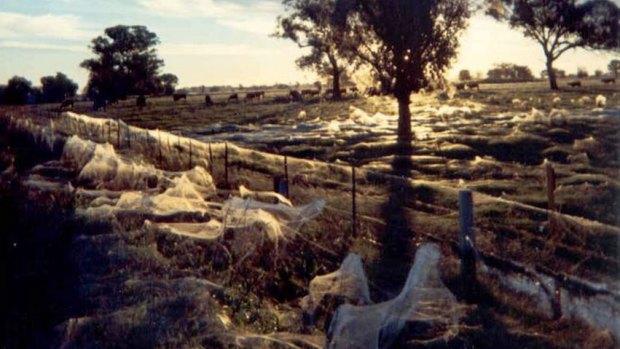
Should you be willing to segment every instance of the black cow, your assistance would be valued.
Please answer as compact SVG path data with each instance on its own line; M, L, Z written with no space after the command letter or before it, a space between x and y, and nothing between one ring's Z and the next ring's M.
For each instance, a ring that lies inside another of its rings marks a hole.
M74 100L69 98L70 99L64 99L61 103L59 107L59 110L63 111L64 110L73 109L74 105Z
M138 96L136 100L136 105L138 108L142 108L146 106L146 99L145 95L142 95L142 94Z
M261 97L261 92L247 92L246 95L245 100L248 101L252 101L256 99L260 99Z
M234 93L232 94L228 97L227 102L229 102L234 101L238 103L239 102L239 98L238 93Z
M455 86L456 89L459 90L464 90L466 85L465 83L456 83Z
M365 93L368 96L379 96L380 94L379 88L372 86L366 88Z
M301 94L298 90L290 90L289 95L291 101L295 102L299 102L303 101L303 98Z
M478 90L480 90L480 86L478 82L469 82L465 85L469 88L467 89L474 89L474 88Z
M573 81L571 81L566 84L570 87L576 88L577 87L581 87L582 85L581 86L581 81L577 80Z
M176 102L181 99L185 100L186 102L187 98L187 93L174 93L173 96L173 100Z
M210 107L214 105L213 101L212 100L210 95L208 94L206 94L205 97L205 105L208 107Z
M104 113L106 111L107 101L105 97L101 96L95 96L93 99L93 108L92 106L93 111L97 111L101 109L103 109Z
M615 84L616 82L615 78L613 77L604 77L606 78L602 78L601 81L605 84Z

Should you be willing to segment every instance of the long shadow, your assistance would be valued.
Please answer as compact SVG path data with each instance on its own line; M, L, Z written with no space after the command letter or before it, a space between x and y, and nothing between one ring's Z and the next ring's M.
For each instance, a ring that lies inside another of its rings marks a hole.
M399 145L392 163L390 174L397 177L403 177L403 180L392 179L386 184L388 189L387 200L381 207L381 215L386 225L380 236L381 249L379 257L370 269L371 278L379 290L375 299L382 300L391 298L400 292L412 264L414 253L413 247L412 232L413 223L406 213L407 202L413 201L414 189L409 182L405 180L411 178L413 164L411 160L412 149L410 145Z

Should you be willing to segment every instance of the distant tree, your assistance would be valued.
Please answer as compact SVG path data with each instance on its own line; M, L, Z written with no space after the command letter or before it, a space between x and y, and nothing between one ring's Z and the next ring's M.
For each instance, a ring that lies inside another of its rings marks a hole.
M278 28L274 36L280 38L289 39L296 43L300 48L309 48L309 53L297 59L296 64L303 69L311 69L315 71L321 76L331 76L333 87L333 98L337 99L341 97L340 87L341 77L344 70L345 59L341 51L341 47L344 39L343 31L334 26L332 20L334 14L336 0L283 0L283 5L288 14L284 17L278 17Z
M461 70L459 73L459 80L462 81L467 81L472 79L471 75L469 70Z
M487 75L490 80L522 81L528 81L534 79L533 75L530 69L526 66L522 66L510 63L501 63L495 65L495 67L487 72Z
M599 70L601 69L596 69L598 70L595 70L594 75L597 78L599 78L603 76L603 71Z
M167 95L171 95L175 92L176 86L178 83L178 78L175 74L166 73L159 76L159 80L161 84L161 87L163 94Z
M156 91L158 87L157 75L159 70L163 65L163 61L158 58L155 47L159 42L156 34L150 31L144 26L131 26L119 25L105 29L105 36L99 36L92 40L90 47L96 57L82 62L81 67L88 69L90 73L87 89L87 94L92 98L123 99L132 94L148 94Z
M443 74L457 52L459 35L466 26L470 13L469 2L465 0L338 0L337 9L339 27L346 25L350 27L367 28L376 41L371 47L363 45L350 49L368 50L386 58L378 61L380 74L376 79L383 77L392 84L392 93L397 99L399 112L398 129L398 144L410 146L412 139L410 103L410 95L430 85L432 80L443 80Z
M613 60L612 59L608 65L608 68L609 72L613 73L614 77L618 77L618 73L620 70L620 60L616 59Z
M70 98L75 96L78 88L78 85L70 79L64 73L57 72L55 76L45 76L40 79L41 85L41 98L43 102L50 103L59 102L66 98Z
M618 17L619 11L617 5L608 0L590 0L584 1L566 0L486 0L489 5L487 13L499 20L506 21L513 27L523 30L525 36L534 39L542 46L546 59L550 89L558 89L557 81L553 68L553 63L566 51L574 48L613 49L619 47L618 32Z
M24 77L15 76L9 79L6 87L4 90L3 102L6 104L18 105L25 104L32 101L31 93L32 91L32 83Z
M584 67L578 67L577 74L575 75L579 78L587 78L589 75L586 68Z

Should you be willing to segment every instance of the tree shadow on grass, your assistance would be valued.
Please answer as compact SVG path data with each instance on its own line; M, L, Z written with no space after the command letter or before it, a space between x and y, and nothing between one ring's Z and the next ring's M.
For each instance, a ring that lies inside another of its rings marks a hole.
M407 179L411 178L413 164L410 155L412 151L411 145L398 147L394 159L391 164L390 175L394 176L385 183L387 190L387 201L381 206L381 216L386 225L379 237L381 248L378 258L370 268L371 278L374 282L376 287L380 290L377 301L389 299L399 293L406 279L412 264L414 254L412 237L413 237L411 216L406 214L407 202L411 202L415 194L413 188Z

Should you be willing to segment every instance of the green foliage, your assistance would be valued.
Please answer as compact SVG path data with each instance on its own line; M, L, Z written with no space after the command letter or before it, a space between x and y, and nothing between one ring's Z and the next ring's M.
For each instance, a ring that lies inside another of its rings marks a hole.
M534 79L534 77L529 67L510 63L501 63L495 65L495 67L487 72L487 75L490 80L497 81L501 80L516 81L530 81Z
M74 97L78 88L78 85L70 79L64 73L57 72L56 76L46 76L41 78L41 100L48 103L59 102L66 98Z
M178 83L178 78L175 74L166 73L159 76L160 86L162 92L166 95L172 95L175 91L176 86Z
M32 89L32 83L24 77L14 76L9 80L7 85L4 90L2 102L5 104L12 104L16 105L28 103L31 95Z
M582 3L575 0L549 0L545 1L533 0L488 0L488 5L487 13L497 19L508 22L514 28L521 29L526 37L534 39L542 46L547 62L547 70L551 89L558 89L556 77L553 73L553 62L559 58L564 52L575 48L610 49L617 49L620 44L618 37L618 19L619 11L617 5L608 0L590 0Z
M91 73L87 88L87 94L92 98L122 99L131 94L148 94L156 91L158 86L157 76L160 69L163 65L163 61L157 57L155 46L160 42L155 33L151 32L144 26L131 26L119 25L105 29L105 36L99 36L92 40L90 48L97 57L88 59L81 63L81 67L88 69Z

